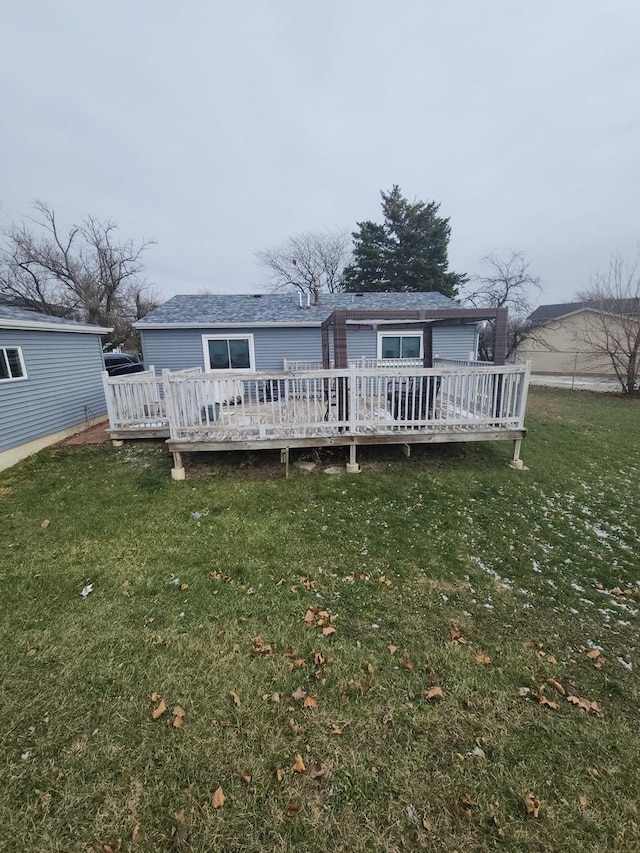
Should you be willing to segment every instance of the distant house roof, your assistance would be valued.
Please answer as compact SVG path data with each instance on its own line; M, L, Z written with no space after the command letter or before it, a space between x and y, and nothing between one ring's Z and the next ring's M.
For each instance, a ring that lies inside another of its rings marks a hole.
M400 293L377 292L358 294L354 293L322 294L319 303L308 307L304 298L302 308L297 295L262 294L248 295L176 295L135 323L135 327L142 330L150 328L272 325L277 326L319 326L335 309L381 310L381 318L386 310L429 310L461 307L455 301L437 292L422 292Z
M56 317L17 307L4 304L0 304L0 330L6 329L34 330L101 334L106 334L110 332L110 328L81 323L64 318Z
M545 305L540 306L529 315L529 322L537 324L544 323L583 310L599 311L608 313L625 314L634 313L640 311L640 299L612 299L600 301L591 300Z

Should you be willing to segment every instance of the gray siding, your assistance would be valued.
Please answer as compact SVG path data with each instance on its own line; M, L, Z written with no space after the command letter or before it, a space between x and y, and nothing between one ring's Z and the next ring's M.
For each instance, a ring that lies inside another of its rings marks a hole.
M141 330L141 338L144 362L148 366L153 364L157 371L164 369L178 370L198 366L205 368L202 342L202 335L222 335L253 334L257 370L280 370L283 366L283 359L298 360L322 360L321 333L319 328L248 328L244 329L233 328ZM467 358L475 346L475 325L434 328L434 353L444 358ZM377 330L348 328L347 335L348 358L377 358Z
M322 360L321 334L319 328L267 328L225 329L211 328L206 329L141 330L141 338L143 353L143 359L146 365L153 365L157 371L164 369L178 370L198 366L205 368L202 341L202 335L224 335L253 334L257 370L282 370L284 358L295 360Z
M468 359L471 352L475 355L476 341L476 324L447 327L435 327L433 331L433 355L441 358Z
M21 347L28 379L0 383L0 452L82 423L105 413L106 407L102 385L103 364L100 337L94 334L42 331L0 330L0 346Z
M470 352L475 352L476 338L476 324L442 327L434 327L433 334L433 355L443 358L468 359ZM378 331L393 334L393 330L386 330L381 326L378 330L368 329L349 329L347 339L348 358L377 358L377 337ZM410 329L403 329L405 333Z

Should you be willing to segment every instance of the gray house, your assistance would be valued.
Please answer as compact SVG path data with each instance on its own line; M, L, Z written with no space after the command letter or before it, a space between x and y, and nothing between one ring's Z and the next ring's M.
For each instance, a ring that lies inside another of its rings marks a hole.
M9 467L25 457L74 433L89 421L104 417L106 410L102 381L103 361L100 335L108 333L109 329L74 322L0 304L0 470Z
M323 362L323 352L321 328L334 312L346 312L346 344L348 359L421 359L425 357L423 327L429 320L429 312L461 308L457 303L439 293L421 292L415 293L322 294L316 305L294 295L177 295L134 324L140 332L144 361L158 369L180 370L199 366L206 370L226 370L261 371L282 370L286 361ZM433 325L432 356L449 359L475 360L477 350L478 320L470 312L468 321L463 317L444 325ZM392 319L394 311L420 312L421 322ZM366 321L348 319L350 312L355 316L358 311L369 313Z

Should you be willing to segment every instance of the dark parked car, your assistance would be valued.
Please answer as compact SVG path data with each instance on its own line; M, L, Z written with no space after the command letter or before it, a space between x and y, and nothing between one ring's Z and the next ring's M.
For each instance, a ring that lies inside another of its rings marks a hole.
M144 371L145 369L144 364L135 356L123 353L116 353L110 352L103 354L105 366L105 368L110 376L116 376Z

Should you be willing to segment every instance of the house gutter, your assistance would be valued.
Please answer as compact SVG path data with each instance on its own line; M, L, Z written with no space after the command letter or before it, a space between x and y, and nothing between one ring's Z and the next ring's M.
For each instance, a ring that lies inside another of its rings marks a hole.
M21 330L48 331L106 335L114 330L111 328L86 325L56 324L44 322L16 320L12 320L7 318L0 318L0 329Z

